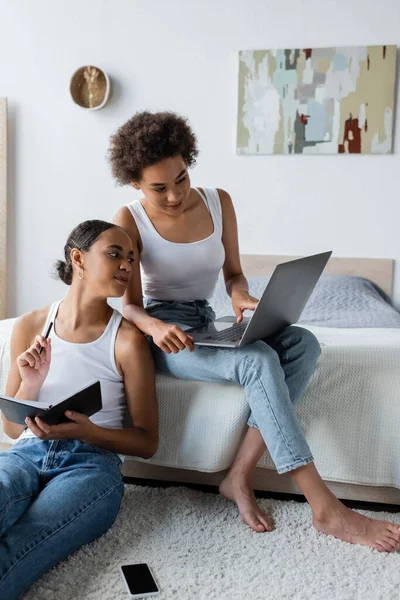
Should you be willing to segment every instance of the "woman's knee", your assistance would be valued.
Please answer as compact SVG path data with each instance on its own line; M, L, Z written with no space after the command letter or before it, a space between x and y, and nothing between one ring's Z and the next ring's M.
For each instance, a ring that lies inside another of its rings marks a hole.
M263 341L259 340L252 343L238 350L234 351L237 358L237 362L240 366L244 366L246 371L258 372L268 372L272 374L276 372L276 370L281 368L279 356L277 352L270 346Z
M291 331L297 339L297 343L301 348L302 352L309 362L316 363L321 353L321 348L317 338L312 332L307 329L301 327L295 326L290 327Z
M93 537L98 537L106 532L113 524L119 512L124 493L124 486L122 482L119 486L114 486L105 494L103 496L98 504L94 508L93 514L88 517L89 522L93 521L93 531L95 532Z
M242 354L252 359L257 358L262 358L264 359L269 357L273 358L276 354L276 351L263 340L259 340L247 345L240 349Z

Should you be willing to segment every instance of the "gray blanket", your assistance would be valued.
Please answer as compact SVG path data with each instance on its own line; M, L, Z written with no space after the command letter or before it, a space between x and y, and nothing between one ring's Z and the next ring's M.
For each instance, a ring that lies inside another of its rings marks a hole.
M370 281L361 277L334 275L323 275L320 279L305 308L298 323L318 326L348 328L400 328L400 314L391 304L389 298L374 284ZM223 280L219 279L213 298L209 301L218 316L233 314L230 298L226 294ZM250 291L259 299L268 281L269 277L248 277Z

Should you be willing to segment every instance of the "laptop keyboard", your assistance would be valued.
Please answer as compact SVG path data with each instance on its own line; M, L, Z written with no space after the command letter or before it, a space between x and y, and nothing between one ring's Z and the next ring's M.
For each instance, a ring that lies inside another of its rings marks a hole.
M208 339L216 340L221 341L235 341L241 338L246 328L248 323L247 322L235 326L234 328L228 328L216 333L214 333L207 338Z

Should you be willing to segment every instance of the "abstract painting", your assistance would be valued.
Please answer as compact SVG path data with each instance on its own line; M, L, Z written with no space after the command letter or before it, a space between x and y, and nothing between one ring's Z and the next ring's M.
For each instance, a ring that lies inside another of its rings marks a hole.
M362 47L241 51L239 55L239 92L237 134L237 154L387 154L392 152L392 144L396 56L396 46L370 46Z

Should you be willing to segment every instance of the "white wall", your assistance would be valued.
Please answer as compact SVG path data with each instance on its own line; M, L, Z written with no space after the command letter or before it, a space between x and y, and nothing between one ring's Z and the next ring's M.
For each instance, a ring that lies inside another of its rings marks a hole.
M384 44L400 44L400 0L203 0L196 3L188 0L0 0L0 95L9 97L9 211L9 315L14 315L57 299L66 292L64 285L49 278L52 263L62 255L62 247L71 228L88 217L110 219L119 206L136 198L135 191L114 186L105 158L109 135L138 109L172 109L188 116L198 136L201 152L191 179L194 185L225 187L233 197L239 219L241 252L279 254L304 254L332 248L338 256L387 257L400 259L399 144L400 131L398 99L394 156L284 156L240 157L235 155L235 133L237 98L237 53L239 49ZM69 78L78 66L95 64L107 71L115 84L113 98L103 110L88 113L74 105L69 96ZM400 303L400 272L395 286L395 299Z

